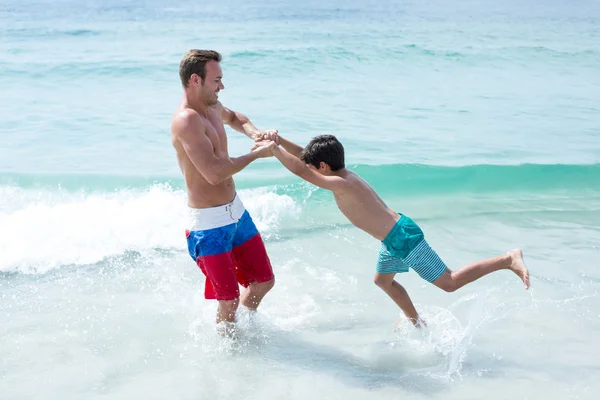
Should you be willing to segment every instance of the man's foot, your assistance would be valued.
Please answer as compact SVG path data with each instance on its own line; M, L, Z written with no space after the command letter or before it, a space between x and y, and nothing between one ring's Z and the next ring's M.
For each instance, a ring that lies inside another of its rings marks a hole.
M217 324L216 329L217 327L217 332L222 336L220 337L228 338L234 340L238 337L239 333L235 322L223 321L222 321Z
M521 249L514 249L509 252L511 259L511 266L508 268L511 270L521 278L525 286L526 291L530 286L529 276L529 272L523 261L523 255Z

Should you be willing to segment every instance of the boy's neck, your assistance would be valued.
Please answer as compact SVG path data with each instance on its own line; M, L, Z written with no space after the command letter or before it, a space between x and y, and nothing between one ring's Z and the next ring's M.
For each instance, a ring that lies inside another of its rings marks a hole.
M347 171L346 168L342 168L335 171L330 171L328 175L337 176L343 177L347 175Z

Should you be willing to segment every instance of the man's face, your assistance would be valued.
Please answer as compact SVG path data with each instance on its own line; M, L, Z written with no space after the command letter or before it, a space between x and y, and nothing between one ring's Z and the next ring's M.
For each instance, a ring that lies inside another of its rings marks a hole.
M224 86L222 82L222 71L219 63L215 61L210 61L205 65L206 73L204 81L200 81L199 94L201 100L210 107L218 103L218 94L220 90L224 89Z

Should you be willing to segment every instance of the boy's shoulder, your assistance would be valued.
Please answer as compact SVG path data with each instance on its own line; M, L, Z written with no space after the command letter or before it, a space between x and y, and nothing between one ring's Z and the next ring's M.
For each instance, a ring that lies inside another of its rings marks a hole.
M345 178L349 183L354 183L367 184L367 183L360 175L353 171L347 170L346 169Z
M358 190L366 186L370 187L366 181L356 173L353 171L345 170L343 174L337 175L343 183L342 188L349 191Z

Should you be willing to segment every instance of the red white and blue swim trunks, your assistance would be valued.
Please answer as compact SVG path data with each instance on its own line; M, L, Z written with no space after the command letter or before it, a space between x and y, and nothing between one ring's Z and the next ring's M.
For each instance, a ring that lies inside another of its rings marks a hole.
M191 219L189 227L186 232L188 252L206 277L204 297L208 299L227 300L234 300L240 296L238 283L247 288L251 282L267 282L274 278L272 267L260 234L241 200L236 194L234 200L226 205L202 209L189 209Z

